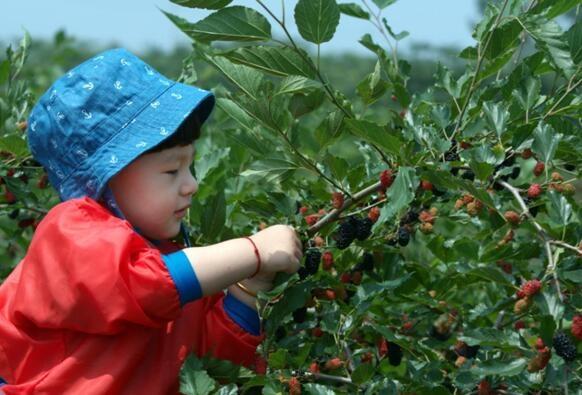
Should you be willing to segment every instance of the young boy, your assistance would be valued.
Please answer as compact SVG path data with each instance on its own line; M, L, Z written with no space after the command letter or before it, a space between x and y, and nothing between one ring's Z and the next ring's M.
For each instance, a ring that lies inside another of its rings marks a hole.
M204 247L190 247L181 221L199 184L189 171L194 154L193 142L198 136L200 127L215 105L212 93L168 80L134 55L120 48L105 52L81 64L56 81L32 110L29 121L29 146L35 159L42 164L63 202L52 208L37 228L26 255L0 288L0 393L13 394L161 394L178 393L180 367L190 350L250 366L261 337L255 297L258 291L270 289L276 271L295 272L302 257L301 244L291 226L275 225L251 236ZM181 231L188 249L169 242Z

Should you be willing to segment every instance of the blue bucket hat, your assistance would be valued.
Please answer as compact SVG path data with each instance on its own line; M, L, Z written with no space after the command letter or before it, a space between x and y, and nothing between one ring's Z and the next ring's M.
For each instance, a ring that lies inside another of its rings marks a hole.
M125 49L113 49L104 52L86 61L68 72L56 81L39 100L33 109L29 118L28 143L32 155L47 171L50 183L57 190L62 201L85 196L98 200L104 192L110 192L106 185L111 178L142 154L169 138L188 117L197 116L201 125L207 119L214 106L214 97L211 92L170 80Z

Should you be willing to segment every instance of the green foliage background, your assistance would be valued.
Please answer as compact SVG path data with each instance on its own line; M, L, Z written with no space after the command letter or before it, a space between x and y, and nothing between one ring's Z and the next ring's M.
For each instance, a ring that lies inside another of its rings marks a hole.
M533 373L527 368L538 352L532 347L539 336L550 347L556 331L570 332L573 316L582 310L580 254L576 249L582 238L579 194L566 193L563 184L578 185L582 147L580 120L580 0L488 1L473 32L475 43L444 64L399 58L394 48L407 32L393 32L380 13L396 0L337 4L335 0L299 0L292 21L312 47L300 49L285 33L286 26L259 0L255 9L237 6L226 0L175 0L177 4L216 10L200 22L166 15L193 40L193 47L141 55L168 76L215 90L218 99L216 111L197 147L196 173L201 184L189 217L196 243L205 244L257 231L260 224L290 223L299 229L308 247L316 235L324 239L322 250L334 253L334 267L304 278L281 275L274 290L265 295L264 326L267 336L259 352L270 366L264 375L207 358L190 358L184 368L182 392L189 393L286 393L291 376L300 379L304 393L472 393L486 381L493 391L563 393L580 391L580 341L577 360L567 363L553 351L547 368ZM29 48L27 42L0 61L0 151L5 151L0 174L18 199L11 205L0 200L0 255L2 276L6 276L26 251L33 229L17 226L23 218L40 218L56 201L53 191L35 186L41 172L27 155L24 133L17 127L45 87L68 68L91 54L69 37L59 33L53 43L39 43ZM380 44L365 36L359 42L370 50L371 58L321 55L338 24L348 16L368 19L386 35ZM365 215L373 205L382 209L369 238L340 251L335 245L338 217ZM393 241L410 209L418 212L432 208L438 211L431 232L423 233L415 222L410 243L403 247ZM537 278L544 284L526 311L514 313L515 293L525 281ZM364 272L361 284L341 282L342 273L354 274L366 251L374 255L374 269ZM405 359L394 367L376 346L383 339L402 348ZM388 168L397 176L385 199L378 191L378 174ZM456 343L481 346L475 357L458 364ZM314 214L326 209L319 225L308 227L298 209L297 202ZM469 194L484 206L472 213L456 201ZM342 191L348 202L340 210L331 210L331 193ZM531 183L541 184L543 195L522 205ZM508 209L522 214L521 224L515 228L503 218ZM326 371L324 363L337 356L344 362L340 370ZM308 305L306 320L297 322L292 313ZM568 12L568 29L562 29L555 19ZM532 172L537 161L546 163L539 177ZM307 367L317 362L322 372L314 375ZM324 290L335 290L336 300L325 299ZM418 185L429 180L435 188L428 192ZM445 326L448 332L435 337L433 328ZM321 328L323 336L312 337L312 328ZM534 156L526 159L521 154L530 148ZM565 181L551 180L556 171ZM513 227L513 240L504 240ZM526 328L514 329L519 320ZM500 263L510 263L509 272Z

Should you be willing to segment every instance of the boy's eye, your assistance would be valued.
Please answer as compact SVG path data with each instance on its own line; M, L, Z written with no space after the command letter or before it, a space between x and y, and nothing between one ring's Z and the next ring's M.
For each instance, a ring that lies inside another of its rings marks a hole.
M171 171L167 171L164 173L168 174L175 175L178 173L178 170L172 170Z

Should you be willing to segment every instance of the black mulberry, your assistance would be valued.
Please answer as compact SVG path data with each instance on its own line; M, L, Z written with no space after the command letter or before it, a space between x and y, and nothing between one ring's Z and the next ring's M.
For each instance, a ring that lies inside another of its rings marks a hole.
M355 270L360 271L372 271L374 268L374 259L372 254L370 253L364 253L362 262L361 262L356 266Z
M419 213L413 210L410 210L403 216L400 222L400 225L412 224L417 221L419 217Z
M402 247L407 246L410 240L410 234L407 228L403 227L400 227L398 231L398 242Z
M572 342L569 337L562 332L559 332L554 335L553 342L553 346L555 350L557 355L561 357L566 361L571 362L576 358L577 350L575 346Z
M305 259L305 265L306 273L309 274L313 274L317 273L321 259L321 253L319 250L315 249L309 249L306 254Z
M367 218L365 218L357 220L356 234L356 238L361 241L366 240L371 234L371 229L373 225L373 223L371 219Z
M358 220L352 216L350 216L341 223L340 224L338 234L336 240L336 245L339 249L343 249L347 248L356 237L358 225Z
M401 347L397 344L393 342L389 343L388 353L388 357L389 361L392 366L398 366L401 362L403 355L403 353Z
M306 307L302 307L298 309L294 311L293 311L292 315L293 315L294 322L299 323L303 323L305 320L307 312L307 308Z

